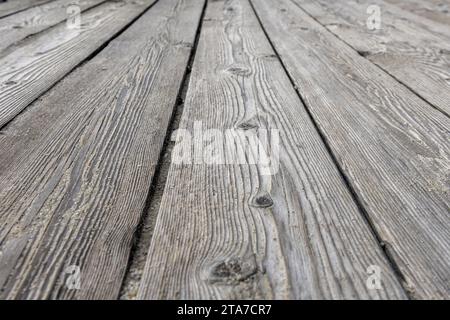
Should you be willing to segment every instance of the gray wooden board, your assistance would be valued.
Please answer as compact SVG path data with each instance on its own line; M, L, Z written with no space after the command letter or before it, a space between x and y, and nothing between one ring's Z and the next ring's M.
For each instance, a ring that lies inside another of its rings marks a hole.
M204 3L202 0L167 0L160 1L90 61L69 75L9 124L0 137L0 149L13 151L14 158L2 154L0 180L0 298L13 298L117 298L126 269L133 236L141 217L168 125L192 48ZM76 282L69 266L80 268L81 285L79 290L71 290Z
M450 150L449 135L450 119L423 101L332 34L292 2L280 0L268 1L252 0L258 16L304 100L318 127L383 242L405 279L405 286L413 298L450 298L450 216L449 212Z
M52 1L53 0L9 0L4 2L0 2L0 18L3 17L7 16L26 9L32 7L45 3Z
M38 97L74 68L96 51L99 47L109 40L153 3L156 0L143 0L139 2L132 0L126 0L118 2L107 2L85 12L82 16L80 28L68 28L66 23L62 23L22 42L17 47L11 46L0 55L0 127L12 119Z
M1 34L0 51L4 50L7 47L18 42L23 39L46 29L57 24L58 23L67 19L72 9L70 6L75 2L72 0L57 0L35 7L29 9L13 15L0 19L0 30ZM77 6L72 8L78 8L80 12L106 1L104 0L82 0L77 2ZM83 13L82 12L80 16L81 18Z
M386 2L394 4L399 7L415 14L443 24L450 24L450 1L446 0L429 0L425 1L421 0L385 0Z
M208 164L202 161L212 161L205 146L205 158L196 164L192 158L183 164L176 163L180 148L175 145L170 169L138 297L145 299L242 299L246 298L353 299L406 298L404 292L359 210L287 76L271 48L248 1L209 1L200 36L180 126L184 131L178 133L181 138L193 134L195 123L201 121L203 128L214 128L222 132L228 129L236 129L243 133L254 133L258 130L278 130L280 138L279 151L272 139L266 151L280 157L278 167L273 160L273 175L267 175L260 163L231 164L232 150L226 147L234 144L216 140L225 161ZM383 275L382 288L376 291L365 286L368 278L367 268L372 265L380 266ZM237 144L246 149L241 139ZM191 148L189 141L185 141L187 149Z
M344 1L314 0L292 0L300 6L329 30L361 53L368 59L382 68L411 89L441 111L450 116L450 28L444 24L440 24L396 7L380 0L348 0ZM367 25L367 21L372 13L366 11L372 5L378 5L380 9L380 30L370 30Z

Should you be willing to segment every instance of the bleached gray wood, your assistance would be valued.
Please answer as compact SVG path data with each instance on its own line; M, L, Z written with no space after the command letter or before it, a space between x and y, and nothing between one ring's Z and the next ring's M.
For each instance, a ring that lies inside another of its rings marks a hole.
M0 169L0 275L0 298L117 299L126 268L135 230L140 220L167 128L192 48L204 1L200 0L161 0L96 56L58 84L9 124L0 137L0 149L13 151L14 157L1 156ZM80 266L81 284L79 291L66 286L68 266Z
M70 15L71 5L76 2L72 0L57 0L35 7L29 9L7 17L0 19L0 31L1 35L0 50L1 51L11 45L20 41L29 36L37 33L53 26L62 21L66 20ZM77 2L77 7L81 12L106 1L107 0L80 0Z
M394 4L399 7L405 10L413 13L419 16L422 16L433 21L449 25L450 23L450 1L446 0L410 0L406 1L402 0L385 0L386 2Z
M450 119L430 106L334 36L291 1L276 0L272 1L252 0L258 16L304 100L316 123L383 242L387 251L398 266L405 279L405 286L413 298L450 299L450 239L449 188L450 146L449 137Z
M38 6L38 5L52 1L53 0L10 0L6 1L0 2L0 18L4 17L31 7Z
M9 121L74 68L96 51L100 47L114 36L153 3L156 0L145 0L139 1L126 0L118 2L107 2L82 14L80 28L68 28L66 23L62 23L44 32L36 37L32 37L22 42L16 47L11 47L0 55L0 127Z
M411 89L435 107L450 117L450 28L445 24L441 24L414 14L381 0L348 0L342 1L316 0L293 0L301 7L329 30L358 51L368 59L379 66ZM381 11L380 30L370 30L367 25L370 14L366 10L372 5L378 5Z
M274 164L274 175L265 175L260 164L198 164L192 163L171 165L138 297L146 299L240 299L248 298L347 299L405 298L405 294L353 199L308 115L264 34L248 1L209 1L195 58L180 126L194 135L194 122L201 121L204 129L211 128L221 130L234 129L249 133L259 130L279 130L280 140L279 151L272 141L270 151L280 158L279 168ZM370 265L377 265L382 269L383 278L381 290L372 290L366 287L367 269ZM230 151L225 151L226 163L230 160ZM226 144L218 141L219 148L226 149ZM187 136L187 132L180 132L182 138Z

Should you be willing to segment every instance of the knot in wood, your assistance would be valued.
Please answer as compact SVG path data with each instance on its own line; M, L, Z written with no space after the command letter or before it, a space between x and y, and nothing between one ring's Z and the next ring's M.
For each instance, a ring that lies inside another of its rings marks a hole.
M273 206L273 201L269 194L265 193L263 194L262 194L255 196L253 203L253 206L256 207L263 208L267 208Z
M276 60L277 58L278 57L274 54L266 54L261 57L264 58L268 60Z
M258 125L255 124L250 122L244 122L240 123L237 127L238 129L245 130L249 130L258 128Z
M251 74L251 70L249 68L242 66L236 65L234 65L229 67L225 70L228 72L238 76L242 76L246 77L250 75Z
M256 273L257 271L256 265L252 261L247 259L234 258L219 262L212 267L209 273L208 280L209 282L227 285L235 285L246 280Z

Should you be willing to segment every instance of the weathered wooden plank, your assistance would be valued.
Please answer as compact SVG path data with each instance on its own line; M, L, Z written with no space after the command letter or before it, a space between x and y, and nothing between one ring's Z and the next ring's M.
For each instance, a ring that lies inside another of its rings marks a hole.
M32 37L21 43L16 47L12 47L0 54L0 113L0 127L9 121L54 84L93 53L106 42L112 38L156 0L143 0L138 2L133 0L125 0L118 2L107 2L85 12L82 16L80 28L68 28L66 24L62 23L35 37Z
M450 119L424 102L333 35L292 2L280 0L268 1L252 0L258 16L297 87L314 119L360 202L365 209L376 230L405 279L405 285L413 298L450 298L450 249L449 186L450 151L449 138Z
M316 1L306 0L296 0L294 1L329 30L354 48L371 61L379 66L411 89L435 107L450 116L450 29L446 26L410 13L380 0L357 0L336 1L320 0ZM366 24L372 12L367 12L368 7L378 5L380 9L380 30L370 30Z
M10 0L6 1L0 2L0 18L3 17L7 16L12 14L26 9L32 7L48 2L53 1L51 0Z
M1 136L0 149L10 148L15 154L13 158L2 157L0 180L0 251L7 253L0 256L0 298L117 298L126 267L134 233L141 216L168 125L192 47L203 6L204 0L161 0L90 61L69 75L9 124ZM69 266L80 267L81 285L79 290L71 290L67 285Z
M425 1L421 0L410 0L406 1L402 0L385 0L386 2L394 4L399 7L403 9L411 12L419 16L422 16L428 19L444 24L450 24L450 1L446 0L429 0Z
M402 29L414 31L416 29L420 30L420 33L424 35L433 35L437 37L447 36L440 38L445 41L448 41L450 34L450 30L446 24L449 22L444 23L427 18L422 15L414 13L409 10L405 10L400 7L390 3L385 0L375 0L374 4L378 4L383 7L386 12L387 16L393 24L395 26L399 26L404 25ZM445 1L440 3L448 6L450 3L449 1ZM369 5L367 1L364 4ZM349 0L352 2L355 0Z
M258 130L278 130L280 138L279 151L272 140L269 152L280 156L278 168L274 160L272 175L265 175L262 163L249 163L233 164L229 150L223 154L225 161L211 164L207 162L177 164L172 162L157 221L138 298L153 299L169 298L194 299L267 298L405 298L403 290L395 277L368 226L363 218L321 139L264 34L248 1L210 1L207 9L191 76L180 127L193 134L197 121L201 121L203 128L214 128L220 131L237 128L242 133L254 133ZM369 265L378 265L383 271L383 286L381 290L371 290L366 287L367 269ZM219 150L227 150L226 142L217 140ZM185 138L188 134L183 130L178 138ZM206 156L203 161L212 160Z
M0 19L0 31L2 35L2 40L0 43L0 51L15 43L29 36L37 33L55 25L60 22L66 20L71 14L70 10L74 3L77 3L76 7L81 11L83 11L106 1L107 0L83 0L76 2L72 0L57 0L21 12L11 16Z

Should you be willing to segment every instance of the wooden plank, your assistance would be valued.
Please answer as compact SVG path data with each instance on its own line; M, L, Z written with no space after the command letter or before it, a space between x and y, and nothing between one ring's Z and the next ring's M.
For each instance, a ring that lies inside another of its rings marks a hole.
M412 31L416 29L420 30L421 36L430 34L435 36L448 41L450 34L450 30L446 24L449 22L444 23L430 19L409 10L405 10L400 7L390 3L385 0L375 0L374 4L379 4L386 12L387 16L394 26L402 26L402 29L409 30L413 30ZM450 5L450 1L445 1L440 3L446 6ZM365 0L366 5L370 4ZM351 3L355 0L350 0Z
M386 0L386 2L394 4L399 7L405 10L426 18L430 20L444 24L450 24L450 1L446 0L429 0L425 1L421 0L410 0L406 1L402 0Z
M131 0L125 0L118 2L107 2L83 14L80 28L68 28L66 24L62 23L35 37L30 38L23 42L16 48L12 47L0 54L0 103L0 127L9 121L74 68L87 58L130 23L134 19L152 4L156 0L145 0L138 2Z
M7 16L38 5L52 1L53 0L7 0L9 1L0 2L0 18L3 17Z
M270 149L280 155L279 171L275 164L271 175L264 174L262 163L232 163L229 150L224 155L227 159L221 163L190 162L171 165L138 297L148 299L189 299L298 298L302 299L321 298L405 298L404 293L376 242L282 67L271 48L248 2L249 1L210 1L207 9L191 76L180 127L193 134L197 121L201 121L203 128L214 128L220 131L236 128L243 134L263 130L278 130L280 138L279 151L272 141ZM381 290L371 290L366 287L367 274L366 270L369 265L378 265L383 271L383 286ZM226 142L217 140L218 149L227 150ZM188 132L182 130L181 136L186 137Z
M270 1L252 0L258 16L304 100L316 123L385 246L405 278L405 285L413 298L450 298L450 249L449 186L450 149L449 138L450 119L424 102L333 35L292 2L280 0Z
M330 31L335 34L371 61L379 66L415 92L435 107L450 116L450 30L448 26L439 24L416 15L379 0L357 0L336 1L320 0L316 1L306 0L295 0L295 2L316 19ZM381 11L381 30L370 30L366 24L369 17L366 9L371 5L378 5Z
M11 16L0 19L0 31L2 34L2 40L0 44L0 52L9 46L22 40L31 35L35 34L55 25L68 18L68 10L74 2L73 0L57 0L21 12ZM81 12L106 1L104 0L82 0L77 2L77 6Z
M6 164L2 158L0 185L0 262L0 298L78 298L117 299L125 271L134 233L140 220L167 128L192 48L204 1L167 0L160 1L90 61L68 76L22 114L9 123L0 140L1 149L12 147L16 156L10 159L13 163ZM79 290L72 290L67 285L69 266L80 267L81 285Z

